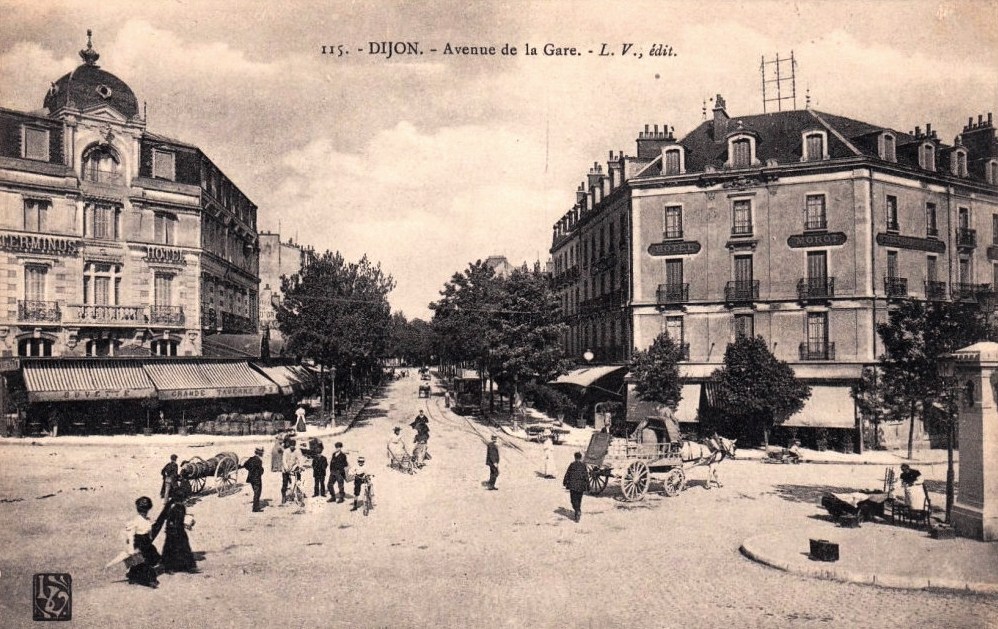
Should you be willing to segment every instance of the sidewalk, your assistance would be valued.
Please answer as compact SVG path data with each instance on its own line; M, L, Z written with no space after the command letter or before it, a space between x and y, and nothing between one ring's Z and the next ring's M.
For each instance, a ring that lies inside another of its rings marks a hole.
M261 434L240 436L199 434L180 435L176 434L155 434L147 436L140 434L134 435L96 435L86 436L72 435L56 437L0 437L0 446L36 446L61 447L122 445L153 446L178 446L197 447L224 444L234 444L251 445L257 443L271 444L275 436ZM337 418L337 425L327 428L308 424L305 433L297 433L305 436L322 438L340 435L350 429L358 417L374 398L370 396L365 398L352 410Z
M768 566L796 574L818 578L901 589L941 589L984 594L998 595L998 543L985 543L962 538L939 540L931 538L927 532L883 523L866 522L859 528L842 528L829 523L810 520L798 523L792 522L777 532L758 535L744 541L740 551L748 558ZM809 539L822 539L839 544L839 560L835 562L814 561L809 558Z

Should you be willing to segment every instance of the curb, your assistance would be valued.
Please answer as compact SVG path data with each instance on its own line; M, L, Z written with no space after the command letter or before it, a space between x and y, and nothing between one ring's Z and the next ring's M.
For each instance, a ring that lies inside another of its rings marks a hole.
M884 574L865 574L832 568L803 565L797 565L767 557L756 545L761 536L757 536L744 541L739 550L747 558L758 563L786 572L821 579L898 589L917 590L944 590L975 594L998 595L998 583L965 582L951 579L943 579L935 580L925 577Z
M7 446L26 447L30 446L47 447L87 447L121 445L132 445L158 447L203 447L226 444L241 445L253 445L259 443L271 443L275 435L249 435L235 436L194 434L167 441L144 441L144 435L128 435L108 436L108 441L91 442L75 441L75 437L67 437L68 441L61 441L59 437L42 437L47 441L39 441L39 438L15 437L0 438L0 449ZM371 396L361 405L345 425L322 430L312 433L302 433L307 437L331 437L343 434L351 429L362 411L366 409L375 397Z

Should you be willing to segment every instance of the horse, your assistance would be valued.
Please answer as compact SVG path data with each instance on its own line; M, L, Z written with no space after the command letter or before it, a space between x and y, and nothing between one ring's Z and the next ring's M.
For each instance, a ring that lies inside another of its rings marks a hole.
M729 456L734 458L736 450L736 440L729 439L715 434L704 443L688 441L682 441L681 448L681 458L683 462L684 471L696 467L706 465L708 469L708 476L705 488L710 489L713 482L718 488L722 487L717 476L717 464Z

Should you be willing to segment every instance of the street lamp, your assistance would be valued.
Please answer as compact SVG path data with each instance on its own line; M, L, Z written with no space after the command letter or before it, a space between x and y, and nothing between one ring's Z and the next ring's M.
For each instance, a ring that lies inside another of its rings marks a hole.
M587 364L591 363L595 356L593 352L589 349L587 349L583 354L583 358L586 360Z

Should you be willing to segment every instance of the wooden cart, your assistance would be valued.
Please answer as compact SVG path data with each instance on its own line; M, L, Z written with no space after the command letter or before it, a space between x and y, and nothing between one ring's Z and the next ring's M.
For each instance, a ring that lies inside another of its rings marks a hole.
M597 496L605 489L611 478L619 479L624 499L628 501L642 500L649 490L654 475L661 476L665 496L676 496L685 488L686 480L681 453L682 444L677 422L661 417L649 417L641 422L624 426L626 436L612 436L610 432L599 432L592 435L583 460L589 470L589 492Z
M199 492L204 489L209 478L214 478L216 493L220 496L226 495L231 488L236 484L239 461L236 454L226 451L206 460L196 456L189 460L183 461L179 470L179 482L186 485L188 490L191 494Z

